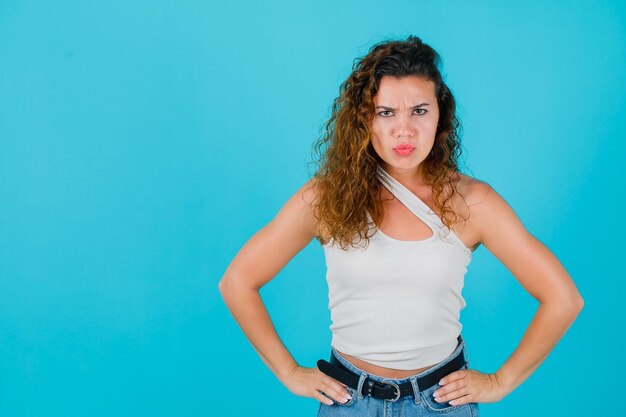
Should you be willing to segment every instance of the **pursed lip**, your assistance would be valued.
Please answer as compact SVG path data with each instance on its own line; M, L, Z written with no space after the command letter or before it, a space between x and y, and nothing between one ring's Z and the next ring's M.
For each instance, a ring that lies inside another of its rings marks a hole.
M395 151L395 149L399 150L406 149L415 149L415 146L408 144L400 144L393 148Z

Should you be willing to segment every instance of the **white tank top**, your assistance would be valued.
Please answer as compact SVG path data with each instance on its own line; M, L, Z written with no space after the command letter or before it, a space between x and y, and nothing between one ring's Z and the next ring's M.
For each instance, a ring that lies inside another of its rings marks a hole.
M323 246L326 260L332 338L331 345L339 351L378 366L403 370L416 369L436 364L449 356L458 345L457 338L461 331L460 312L466 304L461 294L467 269L473 254L452 230L447 228L438 216L417 196L379 166L378 170L380 182L405 206L432 229L432 236L423 240L413 241L396 240L378 230L370 239L369 248L362 244L357 248L350 247L345 251L329 242Z

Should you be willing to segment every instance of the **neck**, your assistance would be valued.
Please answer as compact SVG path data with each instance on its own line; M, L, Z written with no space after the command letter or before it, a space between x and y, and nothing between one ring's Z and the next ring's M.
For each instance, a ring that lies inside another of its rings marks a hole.
M416 168L410 169L404 169L392 167L387 164L382 164L381 168L403 185L408 188L415 188L424 187L429 185L423 178L422 166L420 163Z

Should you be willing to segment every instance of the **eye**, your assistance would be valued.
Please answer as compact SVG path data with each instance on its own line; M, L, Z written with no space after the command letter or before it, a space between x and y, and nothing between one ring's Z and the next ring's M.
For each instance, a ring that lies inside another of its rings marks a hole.
M390 115L386 114L382 114L385 113L391 113L391 111L387 110L383 111L382 111L377 114L384 117L388 117Z
M422 111L424 113L419 113L417 114L423 115L427 113L428 111L425 109L421 109L422 108L418 109L415 109L416 112Z

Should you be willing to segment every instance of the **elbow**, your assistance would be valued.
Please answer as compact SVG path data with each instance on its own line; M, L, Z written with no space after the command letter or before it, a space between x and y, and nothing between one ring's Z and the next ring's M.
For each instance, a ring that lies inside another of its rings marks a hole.
M577 311L579 312L583 309L584 305L584 300L580 294L578 294L574 301L574 305Z
M583 309L584 305L584 300L582 296L578 290L576 289L573 294L569 297L569 304L572 308L578 312L579 312Z
M575 317L579 315L579 314L582 310L584 306L584 300L581 295L577 293L576 295L568 299L568 302L564 304L567 306L567 310L571 312L571 314Z
M228 289L231 285L231 283L229 279L225 277L221 279L218 284L218 288L219 292L223 295Z
M579 295L573 300L572 305L572 319L573 321L577 319L581 312L584 306L584 302L583 298Z
M223 298L225 293L226 292L229 285L229 280L225 277L218 282L218 289Z
M234 291L237 292L244 290L244 291L248 289L243 282L239 280L233 275L227 275L220 280L218 284L218 289L223 298L228 294Z
M218 289L223 302L225 304L228 306L232 299L232 282L225 278L223 278L218 284Z
M571 295L565 296L563 295L544 300L540 300L540 304L549 305L565 314L572 315L575 317L581 312L584 306L584 300L580 294L576 293L575 295Z

